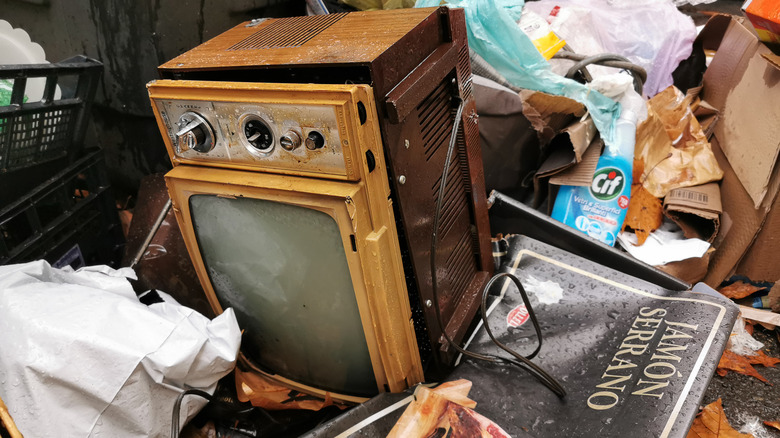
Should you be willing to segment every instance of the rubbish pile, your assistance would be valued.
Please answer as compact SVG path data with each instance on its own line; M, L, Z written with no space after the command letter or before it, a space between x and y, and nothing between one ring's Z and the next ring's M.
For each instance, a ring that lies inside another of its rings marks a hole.
M577 417L609 435L630 402L669 408L656 423L662 435L687 437L762 436L780 427L780 416L739 420L740 436L726 417L730 402L712 401L692 420L704 393L700 370L728 379L739 373L768 386L780 382L775 372L780 311L780 75L780 5L769 0L746 0L740 15L715 14L699 27L680 8L708 0L340 0L336 11L460 7L467 26L454 36L423 20L427 35L450 40L399 75L385 58L378 62L399 85L367 67L337 66L313 73L302 67L294 80L263 69L263 86L246 85L250 64L237 59L249 49L297 49L345 17L341 13L322 17L297 40L260 18L233 30L248 37L225 50L234 70L226 79L211 64L201 71L169 65L152 101L174 167L166 183L160 173L144 182L135 211L122 210L126 251L120 270L117 254L123 244L100 151L79 158L90 107L101 63L84 56L32 69L0 67L0 139L0 183L37 168L48 177L27 180L0 211L0 312L0 435L151 436L206 436L311 435L362 436L368 423L392 436L533 436L548 430L575 435ZM571 424L520 424L506 406L515 394L497 383L511 382L532 392L540 385L476 364L447 368L461 348L449 338L449 331L497 353L477 359L523 367L554 391L537 399L573 416ZM410 187L415 172L393 175L413 160L401 154L421 146L428 162L447 151L444 172L433 185L436 214L400 219L422 200L410 195L405 205L393 197ZM467 272L438 288L462 286L451 302L473 300L450 312L453 323L442 324L438 297L437 233L463 226L444 265ZM284 376L289 364L279 356L258 367L249 359L287 342L298 358L302 376L312 369L361 380L359 397L332 385ZM536 269L551 277L518 279L511 300L491 277L494 269L511 272ZM528 342L532 322L539 348L526 357L500 344L490 330L488 304L507 344ZM516 202L525 217L510 222L541 225L519 230L504 227L494 206ZM343 298L327 290L313 302L298 277L314 272L312 283L333 279ZM79 110L64 137L61 111L39 117L52 102ZM469 155L468 141L480 144L485 171L470 169L472 157L450 162L452 154ZM423 273L425 251L410 252L404 241L431 237L430 272ZM542 328L548 331L557 351L537 359L550 373L529 362L542 346ZM442 203L456 199L466 207L443 209L443 226L428 234L408 232L439 224ZM53 77L76 71L85 78L72 91ZM582 403L558 404L567 385L583 394ZM415 386L435 367L445 384ZM328 14L328 1L308 0L308 12ZM439 333L431 338L417 325L438 319ZM258 257L254 249L273 238L275 252ZM315 346L336 359L322 364L309 353ZM305 259L325 234L318 263ZM323 327L300 328L317 310ZM245 237L243 228L264 228L256 241ZM43 90L25 93L26 73ZM490 244L497 266L485 266L473 245L490 261ZM247 259L264 264L262 283ZM539 326L533 308L555 320ZM222 406L197 417L209 399ZM569 353L570 343L600 350ZM172 206L168 191L178 184L178 201ZM293 334L302 346L269 333ZM422 299L422 287L432 287L434 300ZM16 31L0 19L0 36ZM351 319L342 334L333 319ZM401 122L413 116L421 120L413 129ZM493 193L486 200L470 193L474 189ZM460 219L484 207L485 217ZM384 103L371 93L385 85ZM575 354L594 356L591 368ZM205 172L200 166L211 158L217 163ZM410 45L412 38L402 35L395 44ZM241 293L265 288L278 294ZM573 327L581 309L587 321ZM182 303L155 288L168 288ZM331 343L353 353L336 354ZM251 326L261 315L272 322ZM566 372L562 385L551 374ZM608 419L596 416L618 406ZM442 356L429 363L422 353ZM770 341L757 342L753 329Z

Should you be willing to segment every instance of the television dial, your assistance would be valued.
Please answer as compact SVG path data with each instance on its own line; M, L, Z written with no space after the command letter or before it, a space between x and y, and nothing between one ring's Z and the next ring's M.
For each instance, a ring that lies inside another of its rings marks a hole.
M242 138L249 146L255 150L254 152L259 152L264 155L268 153L273 149L274 143L274 137L272 132L268 125L259 117L254 115L250 115L245 117L242 123L242 127L240 132Z
M177 125L179 129L176 134L179 150L182 151L192 149L200 153L208 153L214 148L215 144L214 133L209 123L201 116L194 112L186 112L180 116Z
M311 131L308 135L305 141L305 146L306 144L307 149L312 150L320 149L324 146L325 140L323 136L320 132L316 131Z

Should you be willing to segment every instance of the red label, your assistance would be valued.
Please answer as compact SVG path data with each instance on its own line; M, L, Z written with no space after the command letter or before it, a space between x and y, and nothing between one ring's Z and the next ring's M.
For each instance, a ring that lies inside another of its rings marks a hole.
M628 197L624 195L619 197L618 202L619 206L624 209L628 207L629 201Z
M525 323L529 318L529 314L525 305L522 304L511 310L507 316L507 325L513 327L519 327Z

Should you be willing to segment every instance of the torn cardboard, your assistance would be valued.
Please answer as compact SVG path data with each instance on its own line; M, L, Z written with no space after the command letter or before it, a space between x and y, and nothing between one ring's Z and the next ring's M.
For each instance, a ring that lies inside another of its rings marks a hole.
M780 69L772 60L771 52L757 40L752 32L731 16L720 15L712 18L701 32L699 39L705 50L714 49L718 51L704 76L701 97L721 113L711 140L713 151L724 173L721 188L723 212L722 222L731 224L728 228L724 225L714 243L718 249L712 256L708 273L703 281L712 286L717 286L732 273L743 274L756 281L774 281L780 278L780 265L774 261L780 248L780 242L768 238L780 225L780 200L777 195L780 184L780 173L776 164L780 148L780 87Z
M593 175L602 143L599 139L598 147L590 148L598 134L592 119L588 117L576 122L563 129L559 134L554 137L547 148L549 155L539 168L534 176L534 206L538 207L544 200L548 192L545 182L548 178L566 171L579 163L583 162L586 154L590 154L587 165L591 167L589 178ZM570 185L581 185L586 186L590 184L590 179L578 182ZM599 149L596 153L596 162L592 161L593 149Z
M528 90L524 90L519 93L523 103L523 113L536 131L541 145L546 145L565 127L575 119L580 118L586 114L586 107L575 100L564 97Z
M761 207L770 187L778 177L775 167L780 149L780 111L778 87L774 87L780 82L780 69L762 55L771 55L771 51L756 39L753 33L735 20L727 16L716 16L706 25L725 29L722 40L703 80L702 98L720 111L720 119L715 127L714 134L739 180L752 200L755 208Z
M722 212L720 189L717 183L710 183L700 186L674 189L664 198L664 214L676 223L683 231L686 238L698 238L712 243L717 235L720 225L720 216Z

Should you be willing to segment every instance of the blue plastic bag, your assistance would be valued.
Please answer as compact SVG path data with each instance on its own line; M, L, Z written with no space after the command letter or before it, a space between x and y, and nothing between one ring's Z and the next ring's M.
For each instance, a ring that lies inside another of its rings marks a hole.
M511 83L518 87L567 97L584 104L590 113L601 136L607 145L613 144L613 127L620 114L620 105L611 99L584 85L553 73L548 63L516 23L521 18L524 0L418 0L415 7L433 7L444 5L465 9L469 46L474 50Z

